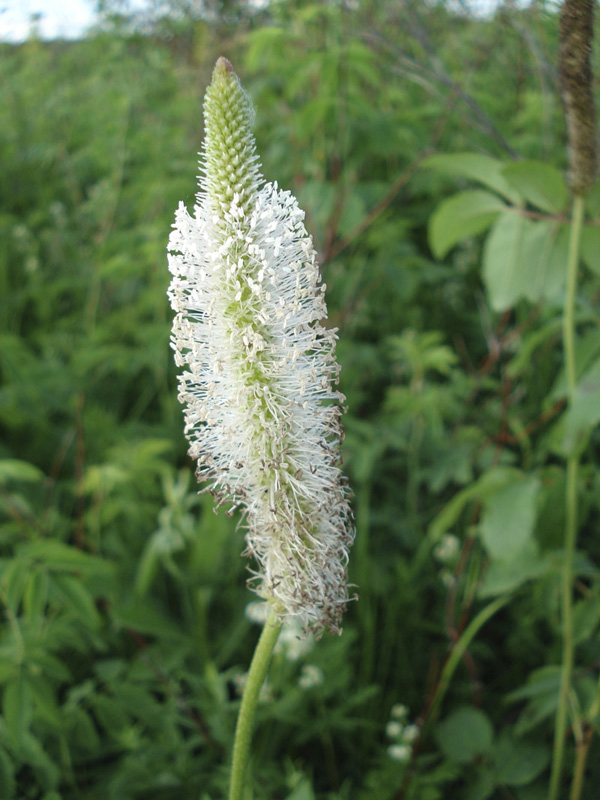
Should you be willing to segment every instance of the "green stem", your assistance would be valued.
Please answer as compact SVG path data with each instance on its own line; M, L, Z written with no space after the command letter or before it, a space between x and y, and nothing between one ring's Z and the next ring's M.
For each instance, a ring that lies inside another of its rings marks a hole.
M430 724L435 718L455 670L467 649L478 632L489 619L501 608L509 602L510 596L506 595L495 600L489 604L478 613L469 624L452 650L443 668L429 712L427 723Z
M577 491L579 460L579 449L575 445L567 459L566 482L566 513L564 551L561 588L562 602L562 632L563 648L560 692L555 724L554 748L548 800L557 800L560 788L568 713L568 701L573 669L574 653L572 607L573 566L577 532ZM572 408L576 385L575 340L575 309L579 250L584 212L584 197L576 196L574 200L572 222L569 245L566 291L563 319L563 344L566 376L568 405Z
M258 641L249 670L237 721L234 741L229 800L242 800L244 793L245 781L249 756L253 723L259 692L264 682L273 651L281 626L275 619L275 615L271 613Z
M570 796L570 800L580 800L583 788L586 764L593 735L593 729L589 729L584 735L578 743L576 749L575 766Z

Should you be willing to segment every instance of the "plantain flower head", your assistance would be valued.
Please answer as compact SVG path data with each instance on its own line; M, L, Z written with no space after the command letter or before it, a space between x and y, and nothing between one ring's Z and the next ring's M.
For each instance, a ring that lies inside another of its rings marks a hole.
M253 108L228 60L218 59L204 102L205 132L198 194L192 217L181 203L169 241L169 269L173 275L168 294L175 314L171 340L177 366L184 368L179 377L179 399L183 405L190 456L197 461L197 477L230 512L241 506L246 533L246 553L256 562L250 583L281 619L299 622L303 629L340 631L340 619L347 603L347 560L353 532L348 493L339 467L340 419L343 396L337 389L339 370L335 357L336 331L321 324L327 314L317 257L295 197L262 178L252 130Z

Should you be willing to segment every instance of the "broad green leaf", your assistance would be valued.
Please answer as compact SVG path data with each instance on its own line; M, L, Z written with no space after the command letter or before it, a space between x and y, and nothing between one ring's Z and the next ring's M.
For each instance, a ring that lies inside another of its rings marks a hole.
M594 633L597 628L600 617L600 599L597 593L592 593L584 599L577 602L573 609L573 635L574 643L578 644L590 638Z
M487 598L510 592L526 582L554 572L558 572L557 566L552 559L540 556L534 541L529 540L517 558L510 561L499 560L495 559L491 561L485 573L477 595L482 598Z
M9 756L4 748L0 748L0 796L5 800L13 800L16 795L16 786L14 774L14 762Z
M51 584L53 592L56 592L62 599L66 607L81 620L86 627L91 630L97 630L101 625L101 617L97 609L93 598L80 579L69 575L54 575Z
M500 194L513 203L519 204L521 200L519 193L508 183L503 174L506 163L497 159L485 155L473 153L458 153L454 154L437 154L430 157L423 162L423 166L434 169L439 172L471 179L478 182Z
M140 597L144 597L147 593L154 579L161 559L161 555L158 551L152 539L147 543L139 562L135 580L135 592Z
M582 259L588 268L597 275L600 275L600 226L585 225L582 230L580 246Z
M10 646L4 646L2 649L2 657L0 657L0 686L15 677L18 673L19 667L18 659L20 654L17 652L17 648L14 643Z
M14 613L16 613L22 599L30 568L29 562L23 556L16 556L8 564L2 574L0 581L0 585L4 594L7 605Z
M600 354L600 328L593 327L583 331L577 337L575 344L576 375L578 382L584 376L587 371L595 362ZM549 405L566 396L567 392L566 372L563 366L558 374L547 399Z
M557 214L565 210L569 202L570 195L561 172L550 164L532 160L526 160L512 163L504 167L503 174L510 185L530 203L538 208L553 214Z
M471 784L465 789L464 800L486 800L492 796L497 784L496 777L493 771L487 765L482 769L481 767L475 782Z
M21 749L23 760L32 765L38 777L40 784L46 788L56 787L60 779L60 770L44 749L39 739L26 731Z
M531 699L521 713L515 727L515 733L520 736L525 734L535 729L541 723L555 716L558 703L558 690L555 692L546 692Z
M64 660L53 655L42 648L37 648L30 654L30 663L35 669L39 669L46 677L50 677L56 680L67 682L71 680L72 676ZM74 650L82 647L82 642L81 631L76 629L73 625L64 626L63 621L49 624L48 638L50 639L55 634L53 629L56 624L60 629L60 634L63 638L63 642L69 646Z
M0 484L13 480L29 482L33 482L41 480L45 477L43 472L39 468L28 462L15 459L0 459Z
M569 230L567 226L548 220L533 222L524 219L521 247L522 270L526 278L524 296L534 304L543 299L560 301L564 286L568 253Z
M35 712L36 718L40 718L48 722L57 733L62 729L62 721L56 700L55 694L52 687L44 675L29 675L28 681L35 707Z
M510 481L485 498L480 525L480 534L486 549L492 558L504 561L510 561L521 555L532 536L537 515L537 499L540 487L538 476L515 472Z
M503 467L496 467L487 471L474 483L457 493L435 518L429 527L428 535L435 544L457 521L465 506L471 501L477 499L482 499L514 480L515 470Z
M499 782L510 786L524 786L532 781L543 772L550 760L550 752L548 747L542 744L528 742L515 738L508 732L503 732L496 743L493 754L497 777Z
M123 683L115 683L113 691L115 699L120 703L121 707L134 717L145 723L148 727L155 728L159 728L163 722L164 711L156 700L147 689L132 683Z
M28 576L23 596L23 609L29 623L35 626L42 623L43 619L43 613L47 602L49 585L48 575L45 569L36 568L31 570Z
M130 725L130 719L115 699L105 694L98 694L91 700L95 715L101 725L110 736L117 738L118 734Z
M566 453L571 452L579 443L582 437L591 430L600 420L600 360L597 360L585 373L576 385L573 402L565 414L563 447Z
M69 711L68 715L67 724L70 728L73 739L77 743L77 747L93 753L100 747L100 738L98 730L96 726L88 713L81 708L75 707Z
M506 369L509 377L513 379L518 376L530 366L534 353L551 338L559 339L562 329L561 322L561 318L557 316L531 331L526 332L519 344L519 348L512 358Z
M311 781L305 777L302 777L293 789L291 793L287 795L285 800L314 800L315 797Z
M495 195L481 190L468 190L449 197L441 203L431 217L428 232L430 246L435 256L440 259L455 245L461 240L479 233L489 228L500 212L506 209L506 204Z
M70 546L56 540L44 539L33 543L26 550L28 557L42 562L52 571L84 571L106 577L114 572L114 565L100 557L89 554L75 547Z
M182 636L182 629L160 609L150 604L146 601L132 602L126 605L115 605L112 609L112 617L114 621L122 626L133 629L140 633L162 637L167 639L178 638Z
M18 749L22 747L25 735L30 725L32 714L32 703L30 687L24 676L21 674L14 679L8 682L4 689L2 710L7 729L11 736L13 745Z
M111 684L122 679L122 677L126 670L127 665L124 659L118 658L109 658L96 661L94 670L102 682Z
M487 716L480 710L470 707L462 707L453 712L437 726L435 735L439 745L446 757L459 763L469 763L477 756L490 752L493 738L493 728Z
M587 215L588 215L592 218L596 217L600 212L600 182L597 182L592 188L586 196L585 201Z
M522 253L522 242L526 221L522 215L516 212L508 211L499 216L486 240L483 255L483 276L491 306L496 311L502 312L513 307L518 300L526 296L528 289L528 276L523 264Z
M529 700L528 704L521 714L515 730L518 735L525 733L533 728L542 721L554 715L557 707L561 676L561 667L557 665L548 665L534 671L528 676L526 684L510 693L505 698L506 702L518 702L522 700Z

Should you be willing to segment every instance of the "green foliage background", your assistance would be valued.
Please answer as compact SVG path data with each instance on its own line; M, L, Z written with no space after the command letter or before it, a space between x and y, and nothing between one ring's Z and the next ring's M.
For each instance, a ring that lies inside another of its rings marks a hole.
M166 243L177 203L193 204L197 158L202 139L202 97L217 55L229 57L257 106L256 133L265 176L296 193L322 258L332 325L339 327L343 390L348 400L344 462L353 489L357 531L350 572L360 598L347 612L343 637L327 637L299 656L291 642L275 656L256 732L253 787L247 796L259 799L540 800L545 797L560 660L559 589L564 507L564 383L560 339L561 276L551 296L518 286L505 303L483 274L482 232L497 220L499 200L485 199L472 168L427 159L435 153L478 153L507 163L527 158L565 169L565 131L556 86L556 6L538 1L521 12L507 5L489 19L477 19L436 2L313 3L296 0L256 10L241 3L217 4L218 16L197 19L184 7L142 19L105 9L102 26L81 41L0 45L0 606L0 798L55 800L213 799L224 797L241 680L259 630L244 613L249 602L241 532L197 490L183 435L169 340ZM584 443L577 593L576 720L590 740L586 799L598 797L600 749L593 735L598 713L599 519L598 437L591 432ZM579 372L598 370L598 193L589 199L585 272L579 289ZM399 702L422 731L408 760L396 760L388 750L400 734L387 727ZM482 622L450 676L443 668L470 623ZM462 205L465 222L441 203L459 190L480 190ZM448 531L459 538L459 549L444 562L439 547ZM593 402L571 426L575 432L596 421ZM320 668L323 680L306 687L307 665ZM494 597L500 609L485 622L478 615ZM526 194L520 210L549 211ZM492 232L501 255L508 242Z

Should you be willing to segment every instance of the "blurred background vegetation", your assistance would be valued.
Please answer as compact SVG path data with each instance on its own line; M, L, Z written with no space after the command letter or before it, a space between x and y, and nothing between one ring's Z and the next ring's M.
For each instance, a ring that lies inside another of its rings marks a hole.
M297 195L321 258L332 325L339 327L342 389L348 398L344 463L354 494L357 534L350 570L360 598L348 608L343 636L301 646L293 635L283 642L272 666L256 729L253 799L402 800L545 799L560 658L559 573L565 474L555 446L564 393L561 388L560 303L518 301L509 310L494 311L481 276L482 237L466 237L443 258L432 255L427 224L442 200L470 183L424 164L433 153L472 152L508 161L535 159L566 168L565 130L556 79L557 4L538 1L522 8L505 1L491 16L475 17L457 3L413 0L249 3L239 0L158 3L141 12L104 0L100 25L81 40L0 44L0 449L0 798L58 800L215 800L224 796L239 690L259 630L249 615L242 533L197 490L183 435L169 335L167 238L179 200L193 206L202 129L202 98L217 56L229 57L256 105L256 137L265 175ZM583 710L594 705L600 654L598 638L599 478L592 466L599 440L591 438L582 481L576 699ZM535 565L504 558L494 532L506 522L534 529ZM511 598L473 637L447 682L447 658L490 597ZM502 469L527 471L524 492L485 499L484 480ZM590 715L587 795L598 800L600 750ZM587 272L580 291L589 319L598 297L597 277ZM596 322L585 343L588 365L600 348Z

